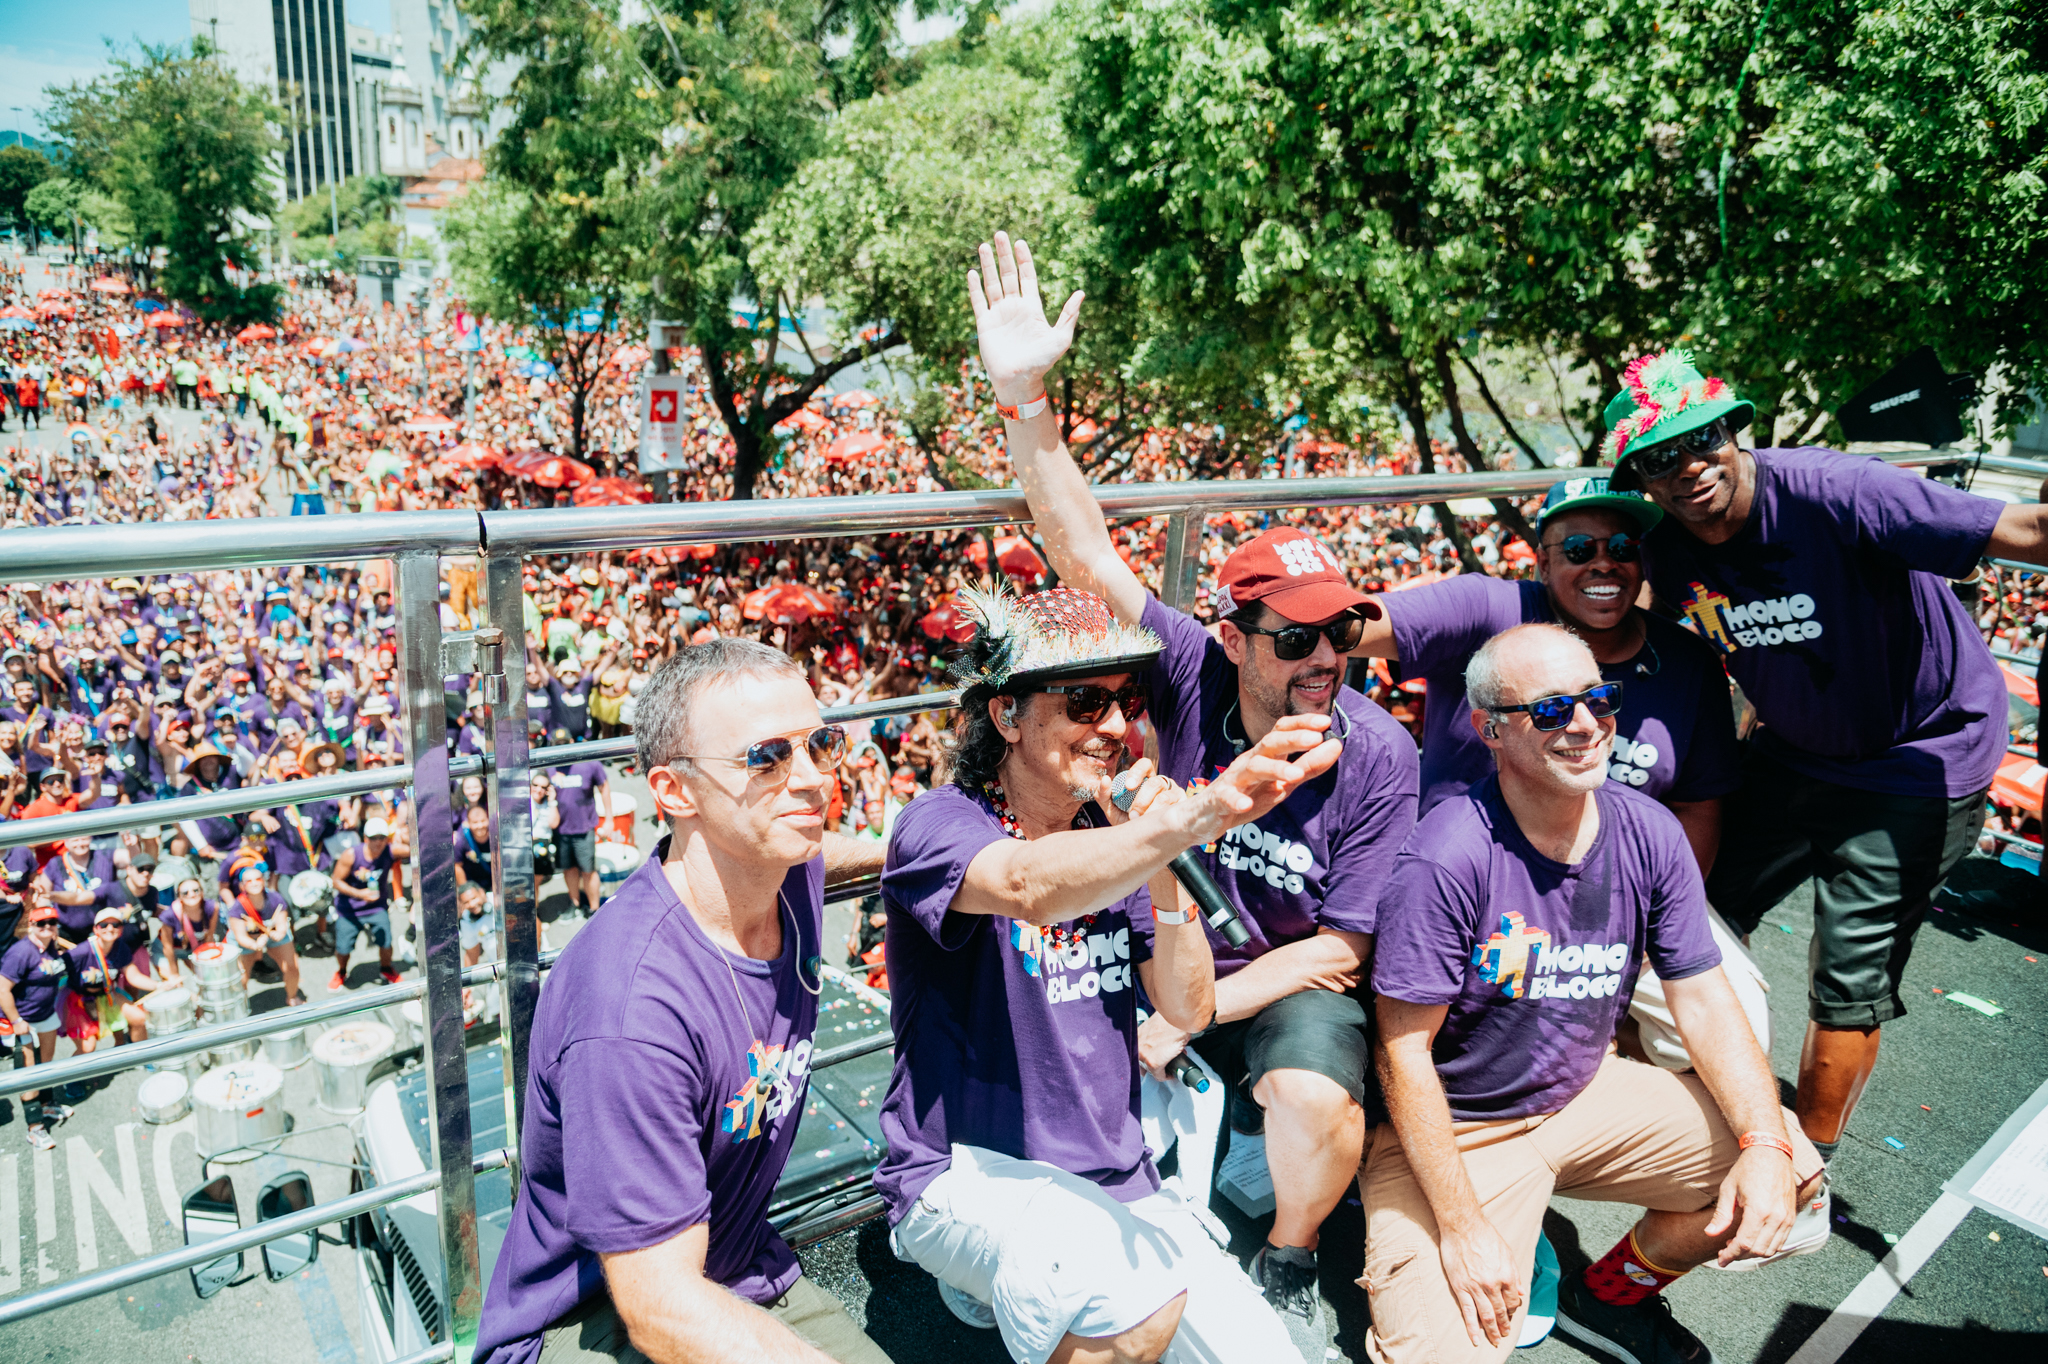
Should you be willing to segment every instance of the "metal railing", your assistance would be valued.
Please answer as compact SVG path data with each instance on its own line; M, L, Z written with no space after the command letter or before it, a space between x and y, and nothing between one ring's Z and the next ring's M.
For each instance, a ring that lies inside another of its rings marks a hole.
M0 824L0 849L410 785L414 812L410 881L418 895L422 978L0 1075L0 1097L111 1073L423 998L430 1152L424 1172L234 1234L89 1274L0 1302L1 1325L430 1191L437 1191L444 1342L403 1364L429 1364L473 1343L481 1304L474 1174L517 1161L516 1147L480 1155L473 1150L461 991L465 985L498 982L506 1085L512 1101L508 1140L523 1131L528 1043L542 972L554 958L540 950L528 788L532 769L630 756L630 738L529 749L521 559L528 554L942 531L1031 522L1020 491L989 491L531 511L394 513L122 526L0 531L0 581L33 582L384 559L395 563L401 727L410 764ZM1535 496L1568 470L1411 476L1099 485L1093 489L1107 519L1168 518L1160 598L1181 607L1193 598L1206 516L1213 514ZM460 965L450 781L468 773L486 773L501 960L466 970ZM451 761L446 752L444 678L469 671L479 675L485 713L485 756ZM444 637L439 614L439 557L479 557L483 626ZM874 718L952 708L959 694L942 691L827 711L828 719ZM1883 458L1904 466L1964 464L2022 473L2048 473L2048 465L1932 450ZM875 1215L878 1201L854 1191L841 1206L806 1224L807 1241ZM891 1046L887 1031L816 1055L814 1071ZM830 900L873 891L873 881L829 889Z

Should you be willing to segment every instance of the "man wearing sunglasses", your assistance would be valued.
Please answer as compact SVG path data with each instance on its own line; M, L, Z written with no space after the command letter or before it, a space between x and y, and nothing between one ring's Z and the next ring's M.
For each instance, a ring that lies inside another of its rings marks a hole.
M1352 1185L1364 1139L1367 1019L1356 989L1370 950L1378 890L1415 819L1418 773L1414 742L1388 713L1342 685L1345 655L1358 644L1369 599L1352 588L1334 554L1305 530L1276 528L1236 547L1218 573L1219 637L1151 596L1115 550L1089 486L1064 446L1058 422L1043 401L1043 377L1070 343L1080 295L1048 325L1028 248L998 233L969 280L984 360L1006 422L1008 450L1052 565L1063 580L1104 597L1120 622L1153 630L1166 649L1146 680L1160 772L1182 784L1211 780L1288 716L1327 716L1344 750L1331 771L1270 812L1200 854L1251 936L1241 949L1213 936L1219 1022L1195 1048L1232 1088L1232 1125L1263 1134L1275 1191L1275 1222L1252 1270L1304 1353L1326 1347L1316 1256L1321 1223ZM1141 1055L1155 1073L1188 1046L1188 1035L1156 1015L1141 1031Z
M1214 1016L1214 978L1207 932L1166 866L1182 852L1259 818L1338 759L1325 716L1287 716L1207 785L1183 798L1140 759L1125 776L1137 792L1126 819L1107 796L1148 698L1141 676L1161 650L1153 632L1116 620L1100 597L1065 586L1024 598L967 591L961 597L978 626L954 672L964 685L950 783L914 800L896 822L882 883L898 1057L880 1120L890 1148L876 1175L897 1254L934 1274L949 1308L968 1323L999 1330L1013 1358L1161 1359L1282 1361L1295 1355L1283 1322L1173 1191L1162 1188L1140 1128L1137 998L1182 1030L1198 1031Z
M1932 896L1978 836L1986 793L2007 746L2007 699L1999 669L1947 580L1967 577L1985 554L2039 563L2048 555L2048 509L1975 497L1878 461L1814 448L1742 450L1733 439L1753 412L1722 380L1702 376L1685 351L1666 351L1634 361L1606 411L1614 487L1639 488L1668 514L1650 538L1653 587L1715 647L1758 715L1708 888L1713 903L1744 933L1803 881L1815 883L1814 951L1796 1108L1807 1135L1831 1154L1877 1061L1880 1025L1906 1012L1900 979Z
M1367 1219L1365 1274L1373 1312L1365 1350L1375 1362L1506 1359L1520 1334L1544 1211L1553 1193L1651 1208L1616 1246L1559 1286L1558 1326L1581 1343L1624 1364L1705 1364L1711 1353L1671 1315L1659 1292L1694 1266L1762 1261L1785 1251L1797 1208L1813 1203L1799 1229L1826 1240L1822 1161L1779 1104L1775 1078L1720 965L1697 864L1675 817L1607 772L1624 683L1607 680L1585 644L1555 624L1518 625L1485 643L1468 662L1466 721L1494 756L1497 772L1442 803L1418 824L1384 890L1373 969L1381 1082L1391 1122L1375 1129L1360 1181ZM1616 1056L1609 1045L1645 954L1659 972L1697 1072L1683 1075Z
M750 640L723 639L682 649L654 672L635 709L636 757L670 832L603 910L573 937L546 982L533 1020L520 1195L485 1299L475 1355L481 1364L729 1360L887 1364L887 1358L831 1295L811 1282L765 1216L801 1122L817 1019L823 890L829 870L878 869L879 857L825 830L826 785L847 751L844 730L824 725L804 671L786 655Z

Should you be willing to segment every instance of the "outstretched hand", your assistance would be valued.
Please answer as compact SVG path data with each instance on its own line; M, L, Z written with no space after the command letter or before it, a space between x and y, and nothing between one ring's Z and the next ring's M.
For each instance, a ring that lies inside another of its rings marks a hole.
M1281 717L1267 734L1247 749L1199 793L1216 823L1212 830L1205 830L1205 841L1241 824L1263 817L1302 785L1324 774L1335 764L1343 748L1341 740L1323 737L1331 722L1327 715L1295 715Z
M1000 401L1011 404L1032 400L1043 391L1043 377L1070 348L1083 296L1078 290L1069 297L1055 322L1046 321L1034 262L1027 244L998 230L993 246L984 242L979 249L980 269L968 272L968 289L976 320L982 362Z

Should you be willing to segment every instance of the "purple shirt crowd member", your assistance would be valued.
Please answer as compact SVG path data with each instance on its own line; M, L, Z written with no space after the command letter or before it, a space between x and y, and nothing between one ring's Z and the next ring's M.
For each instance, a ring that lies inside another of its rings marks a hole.
M196 877L188 877L174 886L156 916L166 978L175 984L182 981L181 959L192 957L201 946L220 940L225 932L216 903L205 899L203 886Z
M964 686L952 783L914 799L896 819L882 882L897 1058L880 1121L889 1149L875 1176L898 1254L936 1275L955 1314L998 1327L1014 1359L1041 1362L1061 1348L1156 1359L1177 1338L1191 1357L1284 1359L1294 1354L1284 1325L1233 1261L1218 1254L1186 1207L1162 1189L1139 1127L1138 992L1176 1027L1195 1032L1214 1019L1214 967L1203 924L1166 867L1173 857L1265 813L1337 760L1324 717L1290 717L1200 791L1185 797L1143 758L1125 775L1138 791L1126 817L1106 797L1145 703L1141 676L1162 648L1152 631L1117 621L1101 597L1065 586L1024 598L964 592L977 628L954 672Z
M1121 623L1151 629L1166 647L1145 683L1159 771L1183 785L1210 781L1287 715L1327 716L1344 749L1335 769L1197 856L1235 908L1250 941L1236 948L1214 932L1218 1024L1195 1049L1230 1087L1234 1123L1266 1134L1276 1205L1274 1223L1251 1269L1303 1354L1316 1359L1326 1346L1316 1258L1320 1225L1354 1183L1364 1137L1368 1028L1357 986L1371 948L1377 892L1416 817L1419 776L1414 741L1388 713L1342 685L1346 652L1357 644L1369 599L1352 587L1332 551L1302 529L1275 528L1235 548L1218 572L1218 636L1152 597L1115 549L1093 492L1064 446L1055 415L1019 413L1007 426L1007 449L1053 567L1062 581L1103 596ZM1018 248L1015 269L990 272L1006 296L980 319L981 350L999 393L1012 386L1028 400L1071 339L1071 317L1046 325L1026 251ZM1191 1039L1157 1012L1140 1031L1140 1056L1156 1075ZM1011 258L1012 246L999 236L986 261Z
M608 776L602 762L587 760L553 770L551 777L561 812L560 835L571 836L590 834L598 827L600 813L599 800L602 791L608 809Z
M1684 351L1667 351L1636 360L1606 411L1614 487L1639 487L1668 514L1649 540L1653 585L1718 651L1759 718L1708 897L1743 933L1803 881L1815 881L1815 934L1797 1108L1804 1130L1829 1153L1877 1061L1879 1025L1906 1012L1900 980L1932 896L1979 835L1986 791L2005 753L2008 702L1995 662L1946 580L1970 575L1983 554L2041 563L2048 554L2048 510L1971 496L1874 460L1813 449L1743 451L1734 439L1753 413L1721 380L1701 376Z
M605 768L597 761L583 761L552 772L560 820L553 840L556 857L573 907L582 901L594 915L599 906L602 887L596 857L596 831L601 817L608 820L612 810ZM561 730L550 737L556 743L568 741Z
M90 933L96 913L107 903L113 877L111 857L93 853L90 836L78 836L65 841L60 852L43 864L40 874L49 887L49 900L58 907L61 935L65 941L74 944L83 943Z
M387 983L397 983L400 977L393 966L389 906L402 895L399 866L390 847L390 825L381 817L371 817L364 821L362 842L341 852L332 870L336 967L328 986L331 992L345 988L351 953L358 937L367 936L378 950L380 973Z
M156 987L146 949L148 925L129 922L118 907L101 907L86 939L65 953L68 968L67 983L70 993L64 1005L65 1017L63 1030L81 1054L90 1052L113 1032L126 1031L132 1041L145 1041L147 1016L136 1000Z
M1542 1217L1553 1191L1682 1211L1649 1211L1614 1248L1558 1286L1557 1322L1574 1337L1617 1359L1704 1360L1708 1352L1655 1295L1694 1265L1818 1250L1829 1232L1823 1163L1802 1136L1793 1142L1770 1069L1720 967L1699 872L1681 828L1670 812L1607 775L1615 727L1611 689L1587 645L1555 624L1516 625L1479 648L1466 669L1467 719L1496 759L1497 775L1442 803L1416 826L1383 893L1373 970L1388 1121L1375 1129L1361 1177L1373 1311L1367 1349L1377 1361L1505 1357L1518 1339ZM1682 1075L1612 1055L1608 1045L1644 953L1656 967L1698 1073Z
M288 1007L306 1003L299 987L299 965L293 941L291 912L284 897L266 889L264 868L254 865L242 869L235 894L225 901L228 933L240 952L245 989L258 958L267 955L281 969Z
M263 812L269 819L254 819L255 823L264 830L267 862L281 880L319 867L324 858L323 842L340 829L340 806L338 800L329 799L275 807ZM289 780L282 785L289 789Z
M637 716L638 760L671 833L598 917L576 935L544 987L533 1024L520 1191L485 1299L475 1355L482 1364L528 1364L564 1331L589 1354L698 1358L887 1362L834 1298L811 1283L765 1217L802 1117L815 1029L824 878L872 868L874 857L824 829L825 779L845 753L844 731L824 726L802 670L786 656L752 641L726 639L680 651L653 674Z
M61 1020L60 1002L70 966L58 941L55 907L43 902L29 909L26 936L0 950L0 1019L5 1019L21 1065L44 1064L53 1059ZM42 1102L39 1091L30 1090L21 1094L28 1142L39 1151L53 1151L56 1143L47 1130L50 1122L68 1120L74 1110L59 1101Z

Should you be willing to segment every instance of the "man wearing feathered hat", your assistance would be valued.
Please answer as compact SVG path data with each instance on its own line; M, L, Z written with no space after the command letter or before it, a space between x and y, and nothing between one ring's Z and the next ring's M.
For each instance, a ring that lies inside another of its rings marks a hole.
M1948 581L1970 575L1984 555L2043 562L2048 520L2040 506L2012 506L1952 489L1881 461L1815 448L1745 450L1735 440L1754 412L1723 380L1703 375L1685 350L1667 350L1636 359L1605 411L1612 488L1639 489L1667 514L1648 539L1652 587L1718 650L1761 721L1746 749L1743 786L1731 799L1708 891L1713 904L1744 933L1801 882L1815 882L1815 919L1807 1034L1795 1108L1806 1135L1830 1155L1876 1062L1880 1025L1905 1013L1900 977L1932 895L1978 836L1987 789L2006 751L2007 703L1998 668Z
M1148 702L1144 674L1162 650L1152 631L1117 620L1101 597L1064 587L1028 597L965 593L978 627L955 671L965 685L948 783L913 800L896 820L883 875L886 962L895 1002L896 1064L880 1121L890 1147L876 1174L897 1254L937 1276L949 1308L971 1324L1000 1329L1013 1358L1039 1364L1059 1352L1156 1361L1174 1346L1194 1358L1271 1361L1293 1355L1286 1328L1186 1205L1161 1186L1140 1133L1137 992L1177 1028L1194 1033L1214 1017L1210 946L1192 904L1166 869L1173 857L1258 818L1337 762L1325 715L1285 716L1203 787L1184 794L1141 759L1125 773L1138 795L1125 815L1106 796Z
M1290 716L1327 717L1344 751L1329 773L1201 856L1251 936L1241 949L1214 937L1219 1025L1194 1047L1232 1088L1232 1125L1264 1133L1276 1204L1275 1221L1251 1271L1305 1353L1326 1348L1316 1254L1321 1223L1353 1185L1364 1143L1368 1020L1357 989L1370 946L1381 885L1416 818L1419 777L1415 744L1389 714L1342 684L1345 655L1359 644L1369 600L1351 586L1334 554L1309 532L1292 527L1275 528L1237 546L1218 572L1219 641L1191 617L1153 598L1115 550L1088 485L1066 450L1044 396L1044 376L1070 343L1080 295L1048 325L1028 248L998 233L970 280L982 356L1006 422L1008 451L1053 565L1062 580L1101 594L1122 624L1155 631L1165 650L1144 684L1163 774L1183 783L1210 779ZM1141 1055L1156 1072L1191 1040L1165 1017L1154 1017L1140 1034Z

